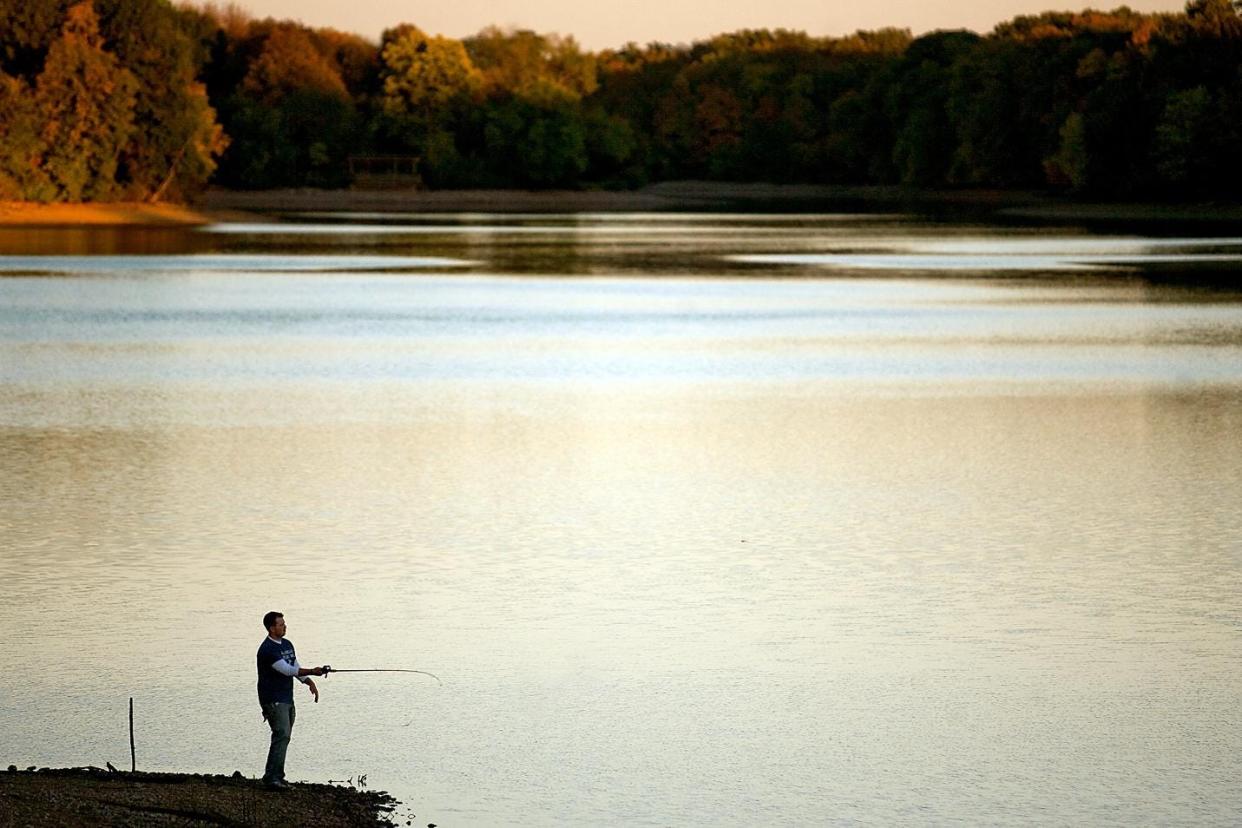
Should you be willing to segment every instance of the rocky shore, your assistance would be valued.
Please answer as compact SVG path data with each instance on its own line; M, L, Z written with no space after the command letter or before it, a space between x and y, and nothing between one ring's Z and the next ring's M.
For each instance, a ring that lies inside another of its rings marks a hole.
M114 771L96 768L19 770L13 766L0 773L0 827L21 826L48 828L70 825L115 826L285 826L311 824L324 828L354 828L395 825L389 816L399 803L385 793L331 785L296 783L282 791L267 791L258 781L242 777L238 772L232 776Z

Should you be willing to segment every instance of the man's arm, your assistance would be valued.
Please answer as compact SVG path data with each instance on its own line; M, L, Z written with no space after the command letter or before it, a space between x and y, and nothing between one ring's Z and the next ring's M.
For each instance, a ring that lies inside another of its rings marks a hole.
M302 681L308 688L311 693L312 693L314 702L318 704L319 698L319 691L314 681L309 678L301 679L300 677L299 681Z
M324 675L323 667L307 668L301 667L296 661L292 664L280 659L272 663L272 669L283 675L295 678L299 678L305 676L320 676Z
M319 693L316 684L309 678L302 678L306 676L324 676L324 667L306 668L300 667L296 661L291 664L281 659L271 665L272 669L284 675L297 679L308 687L313 696L316 703L319 699Z

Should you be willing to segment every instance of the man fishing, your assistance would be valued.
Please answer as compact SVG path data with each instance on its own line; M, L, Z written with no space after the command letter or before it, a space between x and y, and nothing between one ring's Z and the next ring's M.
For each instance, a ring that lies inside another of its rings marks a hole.
M282 612L270 611L263 616L263 623L269 634L257 650L258 695L264 718L271 728L271 740L263 780L265 786L273 791L288 788L284 772L285 757L295 719L295 708L293 696L293 678L308 686L317 704L319 697L318 687L309 676L323 676L328 671L326 667L304 668L299 665L292 642L284 638L286 625Z

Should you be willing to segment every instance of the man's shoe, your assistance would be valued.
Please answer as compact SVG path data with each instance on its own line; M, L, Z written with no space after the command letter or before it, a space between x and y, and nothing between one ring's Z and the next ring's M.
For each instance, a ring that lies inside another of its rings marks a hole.
M279 791L290 789L290 784L282 780L272 780L264 783L264 787L268 790Z

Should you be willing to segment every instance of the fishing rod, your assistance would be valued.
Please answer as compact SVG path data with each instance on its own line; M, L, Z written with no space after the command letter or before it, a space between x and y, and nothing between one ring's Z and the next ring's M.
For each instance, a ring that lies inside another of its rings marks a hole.
M443 684L439 677L430 672L410 669L384 669L380 668L362 669L339 669L324 665L322 669L325 677L331 673L381 672L415 673L425 675L435 679L441 686Z

